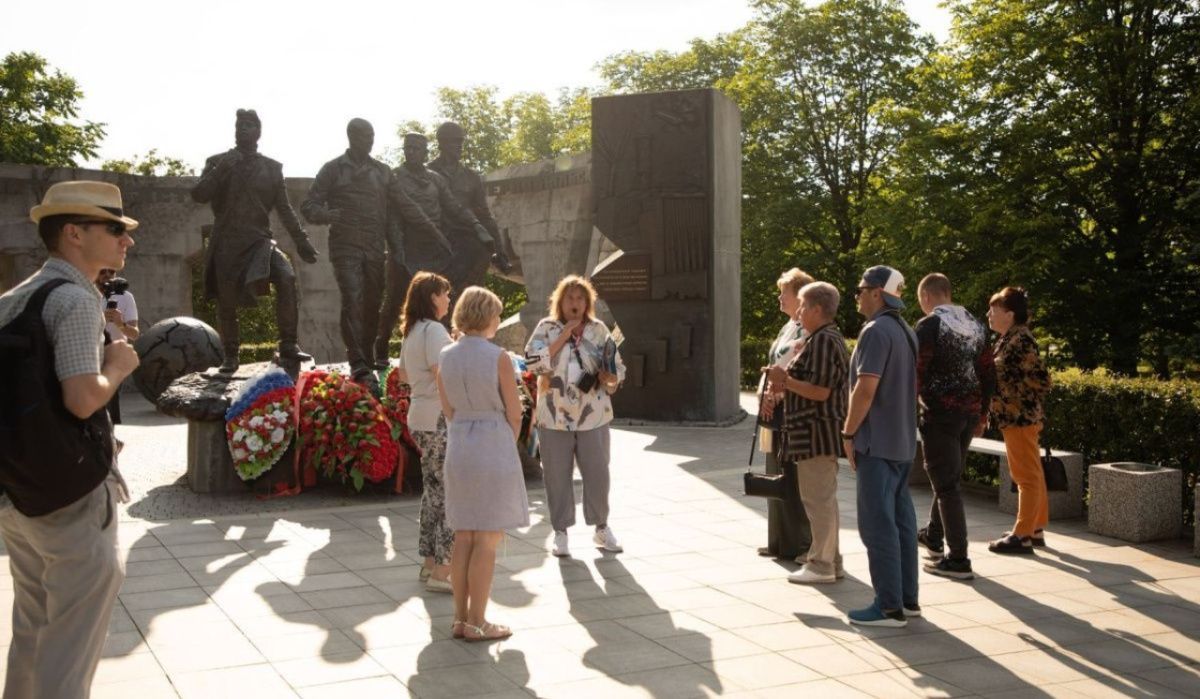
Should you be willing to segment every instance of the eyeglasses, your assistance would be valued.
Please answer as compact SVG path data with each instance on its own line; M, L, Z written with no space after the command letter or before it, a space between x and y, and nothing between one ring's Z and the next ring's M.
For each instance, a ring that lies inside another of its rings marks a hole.
M74 225L82 227L97 226L103 226L108 233L115 237L120 237L125 234L126 230L124 224L116 221L100 220L82 220L78 221L71 221Z
M857 298L862 295L866 291L876 289L880 287L865 286L861 286L856 289L855 297Z

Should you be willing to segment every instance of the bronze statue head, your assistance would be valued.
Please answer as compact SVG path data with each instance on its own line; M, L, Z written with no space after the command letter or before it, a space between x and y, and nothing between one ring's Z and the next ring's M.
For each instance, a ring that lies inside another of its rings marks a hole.
M422 134L410 132L403 135L403 150L405 157L405 163L416 165L425 163L428 156L428 138Z
M359 118L354 118L347 124L347 135L349 143L349 149L354 156L364 158L369 155L372 149L374 140L374 133L372 125L366 120Z
M439 126L436 133L439 149L439 154L448 161L452 163L458 163L461 159L465 136L465 132L461 126L453 122L448 121Z
M261 136L261 122L255 110L249 109L239 109L236 114L235 129L235 143L239 148L255 146Z

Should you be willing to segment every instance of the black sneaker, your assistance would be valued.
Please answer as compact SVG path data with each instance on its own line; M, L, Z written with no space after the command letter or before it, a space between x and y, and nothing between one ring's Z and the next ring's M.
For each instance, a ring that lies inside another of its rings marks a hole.
M923 565L923 569L930 574L960 580L972 580L974 576L969 558L956 559L946 557L936 562L929 562Z
M1010 535L989 543L989 550L994 553L1007 554L1033 554L1033 545L1029 537L1022 538L1010 534Z
M917 603L904 603L902 613L907 618L916 618L922 616L922 611L920 605Z
M1035 530L1034 534L1030 537L1031 543L1033 547L1043 548L1046 547L1046 542L1044 532L1044 530Z
M930 537L927 528L922 528L918 530L918 542L922 545L932 554L937 557L941 557L944 552L944 545L942 540L935 540Z

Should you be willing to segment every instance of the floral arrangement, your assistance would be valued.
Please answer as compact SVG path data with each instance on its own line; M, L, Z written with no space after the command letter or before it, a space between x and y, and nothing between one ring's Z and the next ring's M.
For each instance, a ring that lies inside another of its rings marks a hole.
M393 428L383 407L366 389L339 373L318 370L303 373L301 381L303 390L300 401L300 437L301 459L326 477L344 483L350 481L356 490L361 490L366 480L377 484L394 473L399 456L397 443L393 436Z
M394 367L389 367L380 382L383 387L382 403L386 413L392 425L393 438L398 441L408 436L407 418L411 402L411 385L400 380L400 372Z
M253 377L242 384L225 415L227 442L237 475L244 481L256 479L277 463L289 446L295 433L294 383L287 373L277 366Z

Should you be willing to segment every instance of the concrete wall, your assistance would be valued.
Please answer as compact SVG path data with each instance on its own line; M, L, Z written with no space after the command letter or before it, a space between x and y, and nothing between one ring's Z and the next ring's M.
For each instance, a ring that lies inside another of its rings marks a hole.
M7 290L37 270L46 258L46 252L29 217L29 210L40 201L47 187L58 181L85 179L110 181L121 187L126 211L141 224L135 234L136 245L130 250L123 276L129 280L139 308L139 324L144 330L163 318L192 314L190 260L202 253L202 226L213 223L210 207L192 202L189 192L197 177L142 177L82 169L0 164L0 292ZM308 226L308 230L322 256L314 266L300 262L291 240L276 219L273 226L282 249L290 255L297 267L301 298L300 321L300 343L320 361L340 361L343 357L338 328L339 298L328 257L327 226ZM298 205L312 181L307 178L289 178L286 184L294 206Z

